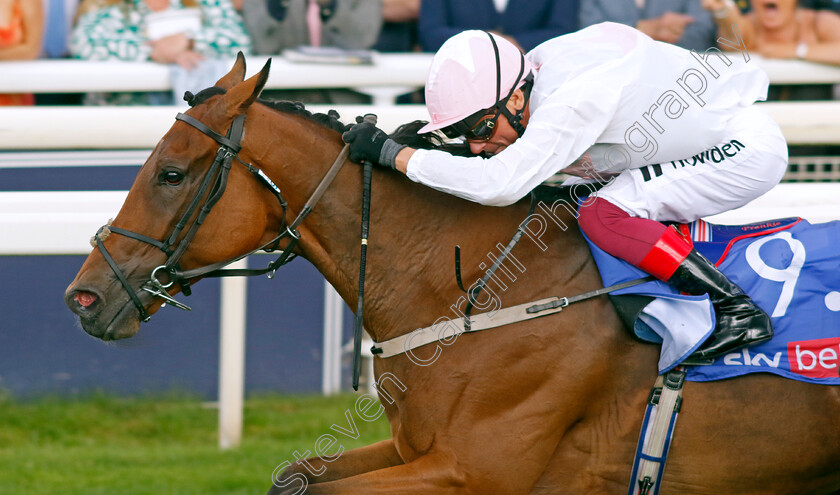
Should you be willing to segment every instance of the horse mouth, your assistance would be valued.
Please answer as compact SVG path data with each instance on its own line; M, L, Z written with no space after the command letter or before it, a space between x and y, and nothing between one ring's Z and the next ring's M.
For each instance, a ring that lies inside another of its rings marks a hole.
M129 338L137 334L140 328L140 322L137 310L131 300L127 300L117 312L114 317L105 327L102 335L97 337L105 341L117 340Z
M139 315L136 308L130 299L126 298L118 309L112 312L104 308L95 314L89 315L80 314L79 316L82 329L91 336L106 341L119 340L134 336L139 331L140 325Z

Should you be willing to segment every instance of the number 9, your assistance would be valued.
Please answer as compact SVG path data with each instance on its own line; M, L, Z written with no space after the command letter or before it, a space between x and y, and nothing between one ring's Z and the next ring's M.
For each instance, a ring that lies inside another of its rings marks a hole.
M773 281L783 283L782 290L771 317L779 317L784 316L793 296L794 289L801 270L805 262L806 255L805 248L801 241L794 239L790 233L785 231L769 236L764 237L750 244L746 250L745 257L751 268L762 278ZM787 242L793 254L790 265L784 269L779 269L768 266L760 256L759 251L764 244L776 238Z

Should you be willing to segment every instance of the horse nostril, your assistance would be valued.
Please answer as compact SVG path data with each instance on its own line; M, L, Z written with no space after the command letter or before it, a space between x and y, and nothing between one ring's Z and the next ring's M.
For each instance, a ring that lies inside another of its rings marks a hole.
M94 289L86 290L79 288L74 288L70 287L65 293L64 298L65 303L72 312L84 318L93 318L100 312L106 300Z
M98 296L92 293L84 291L79 291L74 295L73 300L83 307L86 308L90 307L93 303L97 301Z

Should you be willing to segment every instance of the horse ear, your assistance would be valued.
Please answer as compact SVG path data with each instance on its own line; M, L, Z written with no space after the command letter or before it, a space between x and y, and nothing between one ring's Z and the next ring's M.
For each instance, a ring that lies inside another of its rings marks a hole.
M241 51L239 51L233 67L230 72L217 81L216 86L225 89L229 89L243 81L246 71L245 57Z
M255 101L261 92L267 81L270 69L271 59L269 59L259 73L229 89L225 97L227 104L227 112L229 117L241 114Z

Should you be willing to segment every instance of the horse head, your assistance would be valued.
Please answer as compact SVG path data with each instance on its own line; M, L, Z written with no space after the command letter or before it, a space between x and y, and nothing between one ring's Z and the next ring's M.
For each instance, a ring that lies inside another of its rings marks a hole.
M257 74L245 80L245 59L240 53L231 71L210 88L188 98L193 107L183 113L159 142L139 172L118 215L92 238L93 250L66 291L65 302L79 317L86 333L104 340L127 338L137 333L141 322L146 320L166 302L179 305L171 296L179 292L189 293L189 285L205 275L198 268L221 263L260 247L273 238L282 227L286 210L279 189L265 186L272 181L250 162L260 159L249 154L248 147L266 133L256 133L242 140L245 116L259 110L252 107L267 80L271 60ZM223 194L226 188L236 193ZM282 245L279 238L273 247Z

